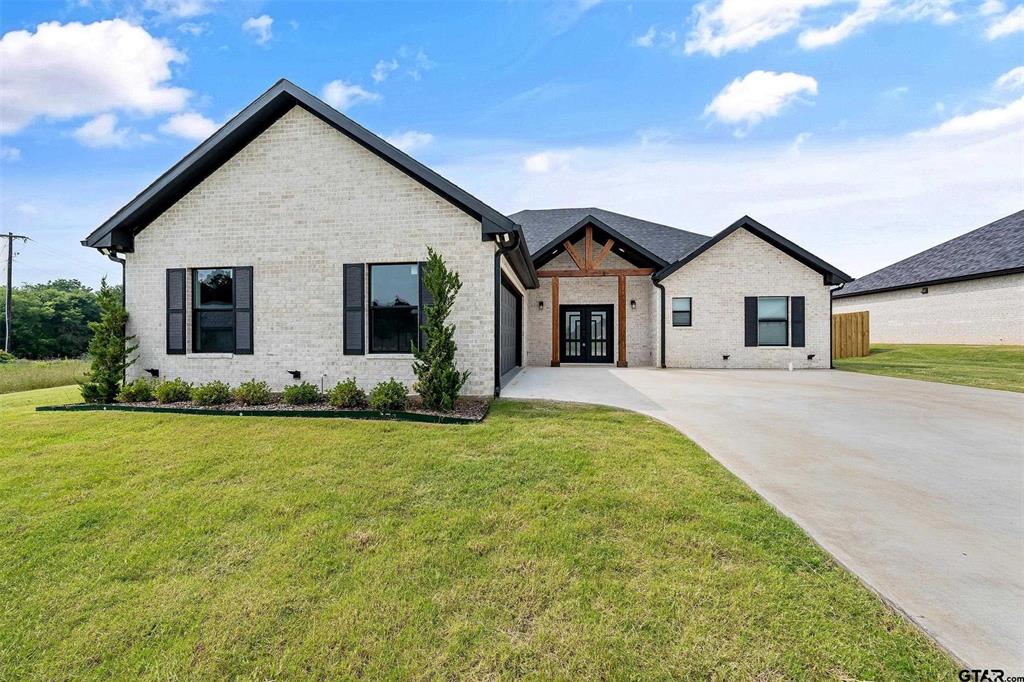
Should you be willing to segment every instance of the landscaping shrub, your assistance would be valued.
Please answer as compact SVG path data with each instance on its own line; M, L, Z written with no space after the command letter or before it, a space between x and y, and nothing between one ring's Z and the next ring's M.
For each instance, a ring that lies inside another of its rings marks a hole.
M432 297L432 302L425 304L425 323L422 328L425 336L424 349L414 344L413 352L415 359L413 370L417 379L414 388L421 398L425 407L436 410L450 411L469 376L469 371L458 372L455 362L457 347L454 340L455 326L446 322L462 283L458 273L448 269L443 259L433 249L428 247L428 260L424 266L423 286Z
M231 390L229 385L221 381L214 380L191 389L191 398L194 404L201 406L209 406L225 404L231 400Z
M156 379L139 378L122 386L116 397L117 402L125 403L144 402L154 401L155 397L155 390L159 383Z
M233 396L236 401L243 405L264 405L271 402L271 393L268 383L263 381L252 380L244 382L233 392Z
M354 378L350 378L340 382L327 392L327 400L332 406L340 408L355 408L364 407L367 403L367 397L364 391L359 388Z
M321 396L316 385L303 381L302 383L287 386L284 390L282 400L285 404L294 405L301 405L317 403L321 401Z
M108 286L104 277L97 298L101 312L99 321L88 323L93 335L88 347L88 353L92 360L90 369L81 387L81 395L86 402L109 403L115 399L125 371L135 360L129 358L139 346L128 344L135 337L126 337L125 331L128 315L121 301L119 290Z
M179 378L168 381L164 381L158 384L154 391L155 396L158 402L163 403L183 402L191 399L192 388L192 384Z
M369 403L370 407L381 412L401 410L405 408L407 401L407 390L404 384L392 378L387 381L378 383L371 391L369 397Z
M16 357L12 354L2 350L0 350L0 364L14 363Z

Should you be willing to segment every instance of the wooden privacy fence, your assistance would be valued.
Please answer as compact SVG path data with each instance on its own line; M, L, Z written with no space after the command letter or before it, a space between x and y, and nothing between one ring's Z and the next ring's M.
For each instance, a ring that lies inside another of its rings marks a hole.
M869 315L868 311L834 314L831 321L832 327L832 359L865 356L869 355L870 337Z

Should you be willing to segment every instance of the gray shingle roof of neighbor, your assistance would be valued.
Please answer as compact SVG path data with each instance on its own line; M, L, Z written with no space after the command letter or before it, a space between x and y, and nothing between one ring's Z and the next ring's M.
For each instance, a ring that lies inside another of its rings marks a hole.
M547 245L585 217L592 216L600 220L668 263L677 260L706 242L711 237L593 207L522 210L508 216L521 226L532 256L536 257Z
M857 279L834 294L836 298L952 281L956 281L1024 271L1024 209Z

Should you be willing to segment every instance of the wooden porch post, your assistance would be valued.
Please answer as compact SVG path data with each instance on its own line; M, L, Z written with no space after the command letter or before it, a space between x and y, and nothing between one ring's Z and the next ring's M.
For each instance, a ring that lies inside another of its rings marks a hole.
M560 364L559 321L559 278L556 276L551 278L551 366L557 368Z
M621 274L617 276L618 282L618 304L619 312L618 329L618 356L617 367L628 367L626 348L626 331L627 321L626 298L626 276Z

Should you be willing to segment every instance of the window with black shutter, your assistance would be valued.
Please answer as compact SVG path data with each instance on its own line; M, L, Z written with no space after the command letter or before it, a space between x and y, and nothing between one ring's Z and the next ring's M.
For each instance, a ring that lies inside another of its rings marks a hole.
M193 338L193 353L228 353L251 354L253 350L253 320L252 267L226 267L222 268L198 268L193 271L193 307L192 316Z

